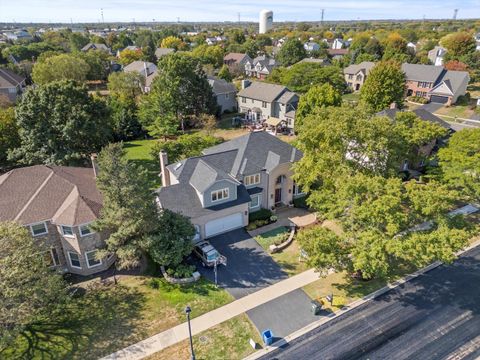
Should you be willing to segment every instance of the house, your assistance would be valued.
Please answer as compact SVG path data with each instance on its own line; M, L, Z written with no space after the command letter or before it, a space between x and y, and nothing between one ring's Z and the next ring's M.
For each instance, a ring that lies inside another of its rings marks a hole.
M207 37L205 40L208 46L215 45L218 43L226 41L228 39L224 36L216 36L214 37Z
M368 75L371 70L375 66L375 62L369 62L365 61L358 64L354 64L350 65L344 69L345 80L348 86L354 91L359 91L363 85Z
M264 208L269 209L290 204L295 197L303 195L292 179L292 164L301 159L302 153L291 145L266 132L262 131L248 134L204 150L203 155L186 159L168 166L168 155L164 152L160 153L161 173L164 186L157 191L157 201L160 207L179 213L190 218L196 230L195 241L218 235L248 225L249 214Z
M247 118L253 121L258 121L267 120L268 125L277 126L283 126L291 131L294 129L295 121L295 113L298 105L299 97L296 93L291 91L285 86L260 82L250 82L245 79L243 87L237 94L238 108L241 113L245 113Z
M408 42L406 46L407 46L407 50L408 48L414 55L417 51L417 44L416 44L412 42Z
M230 72L235 72L239 70L243 71L247 62L252 62L252 60L247 54L241 53L229 53L224 56L224 58L223 63L228 66Z
M4 34L8 40L13 41L29 41L33 39L32 35L26 30L24 29L20 30L11 32L4 32Z
M124 72L136 72L144 76L145 80L145 85L143 89L144 92L149 92L151 84L154 78L157 74L157 67L154 63L137 60L125 66L123 69Z
M176 51L172 48L157 48L155 51L155 56L158 62L161 58Z
M10 102L14 103L19 95L24 91L26 85L24 77L19 75L8 69L0 68L0 96L5 96Z
M68 272L81 275L90 275L108 269L114 260L113 256L99 261L95 257L96 251L104 246L105 234L96 233L89 225L98 218L102 205L102 196L97 188L95 180L95 170L91 168L37 165L12 170L0 176L0 221L14 221L26 227L34 238L49 248L43 255L47 265L62 272Z
M435 46L434 49L430 50L428 53L428 58L433 65L438 66L442 66L444 63L444 57L447 51L445 48L439 46Z
M332 59L336 59L339 60L343 58L348 52L348 49L340 48L342 49L327 49L327 51L328 55L332 57Z
M90 50L101 50L106 52L111 53L111 49L104 44L98 43L87 43L81 50L81 51L86 52Z
M133 45L130 45L121 50L117 50L116 55L117 58L120 58L121 54L121 52L125 50L139 52L141 51L141 48L137 46Z
M403 63L402 69L406 77L406 96L418 96L426 98L432 102L441 103L451 105L455 103L459 96L465 95L468 83L470 78L468 72L462 71L451 71L445 69L441 66L414 64Z
M314 42L313 42L309 41L311 42L307 42L304 44L304 48L307 52L311 52L320 50L320 45Z
M255 58L251 61L247 61L245 64L245 72L247 76L256 77L260 79L265 79L271 72L274 68L278 66L275 59L267 57L266 55L262 55Z
M347 44L342 39L336 38L336 40L335 38L331 44L331 49L337 50L346 48L347 46Z
M237 108L237 103L236 96L237 90L234 84L226 81L217 77L209 76L208 81L212 89L218 106L221 113L223 113L226 111L235 111Z

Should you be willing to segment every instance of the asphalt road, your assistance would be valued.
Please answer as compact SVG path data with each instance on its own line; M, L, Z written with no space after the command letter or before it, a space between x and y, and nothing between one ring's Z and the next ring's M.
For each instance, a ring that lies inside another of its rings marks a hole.
M391 360L404 359L434 360L439 359L480 359L480 246L464 255L451 266L441 266L355 309L300 337L288 344L261 358L263 359L387 359Z

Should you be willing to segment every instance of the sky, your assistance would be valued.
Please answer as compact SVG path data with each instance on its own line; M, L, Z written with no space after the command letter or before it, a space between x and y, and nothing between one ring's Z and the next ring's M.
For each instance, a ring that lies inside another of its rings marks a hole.
M242 21L258 21L259 10L268 9L274 11L274 21L319 21L321 17L321 9L325 9L324 20L409 19L439 19L452 18L454 9L459 9L457 18L480 18L480 0L356 0L333 0L329 1L309 0L199 0L40 0L0 0L0 22L100 22L102 8L105 22L113 22L117 21L128 22L134 21L139 22L155 20L161 22L178 20L187 22L202 21L238 21L238 12Z

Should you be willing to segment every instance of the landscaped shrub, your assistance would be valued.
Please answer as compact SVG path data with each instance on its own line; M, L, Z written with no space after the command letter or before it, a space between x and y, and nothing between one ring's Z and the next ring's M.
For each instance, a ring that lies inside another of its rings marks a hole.
M411 96L407 98L407 100L416 103L424 104L428 103L428 99L425 98L420 96Z
M465 106L469 105L470 101L470 92L469 94L468 92L464 95L459 96L455 104L461 106Z
M261 208L263 209L261 209L255 212L250 213L249 216L249 221L250 223L255 221L258 220L268 220L272 216L272 212L270 210Z
M307 209L309 208L306 202L307 198L307 196L301 196L303 197L294 198L293 202L294 206L294 207L298 208Z
M187 278L191 277L193 273L196 269L194 265L190 265L180 264L175 269L171 268L166 269L166 273L170 276L178 279L179 278Z

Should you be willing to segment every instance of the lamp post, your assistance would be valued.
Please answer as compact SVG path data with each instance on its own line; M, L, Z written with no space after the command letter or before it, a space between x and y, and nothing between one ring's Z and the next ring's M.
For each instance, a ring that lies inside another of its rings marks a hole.
M191 308L188 305L185 309L185 312L187 316L188 328L189 332L189 336L191 353L191 360L195 360L195 356L193 347L193 343L191 330L190 319Z

